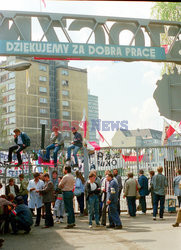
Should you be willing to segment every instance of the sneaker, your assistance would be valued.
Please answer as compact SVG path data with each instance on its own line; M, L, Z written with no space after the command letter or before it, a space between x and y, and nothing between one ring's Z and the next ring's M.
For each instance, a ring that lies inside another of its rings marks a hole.
M153 220L156 220L156 217L153 217Z
M89 228L92 228L92 225L89 225Z
M56 223L59 223L59 218L57 218L53 221Z
M68 224L65 228L64 226L65 229L70 229L74 227L72 224Z
M118 225L120 226L115 226L114 228L115 230L119 230L122 229L122 225Z
M81 213L80 212L79 217L83 217L84 215L85 214Z
M162 217L160 217L160 220L166 220Z
M142 215L146 215L146 212L142 212L142 211L138 214Z
M63 218L60 218L59 222L62 223L64 223Z
M179 223L174 223L176 224L172 224L173 227L179 227Z
M96 227L100 227L100 224L96 224Z

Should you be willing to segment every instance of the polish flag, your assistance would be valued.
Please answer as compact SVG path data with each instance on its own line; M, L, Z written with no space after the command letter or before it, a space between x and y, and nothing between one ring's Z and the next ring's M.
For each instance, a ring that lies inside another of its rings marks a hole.
M79 125L79 127L83 129L84 132L83 137L84 138L86 138L87 130L88 123L86 117L86 112L84 108L83 112L83 116L82 120Z
M96 137L103 143L105 139L104 138L102 134L96 129Z
M168 140L168 139L175 131L175 129L165 120L164 119L164 123L162 135L162 143L163 145L167 144Z
M46 5L45 0L40 0L43 2L44 6L45 9L46 7Z

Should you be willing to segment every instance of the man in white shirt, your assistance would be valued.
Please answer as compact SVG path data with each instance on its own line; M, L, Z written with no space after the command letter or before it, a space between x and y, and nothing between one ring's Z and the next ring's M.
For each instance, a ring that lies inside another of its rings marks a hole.
M39 173L34 173L34 179L29 181L29 183L27 189L30 193L30 199L28 205L29 208L31 209L32 213L36 206L37 211L36 222L35 221L35 226L39 226L41 217L42 198L42 196L36 191L42 190L44 186L45 185L43 181L39 179Z

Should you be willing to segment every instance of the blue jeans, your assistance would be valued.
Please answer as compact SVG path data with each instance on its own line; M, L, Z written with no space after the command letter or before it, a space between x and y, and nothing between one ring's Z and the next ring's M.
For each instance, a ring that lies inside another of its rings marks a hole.
M73 204L73 196L74 196L72 191L63 191L63 197L65 209L66 213L68 214L67 218L67 222L70 226L70 224L74 224L75 222L75 218Z
M163 218L164 211L165 195L159 195L154 193L153 200L153 217L156 217L158 209L158 204L160 200L160 218Z
M129 215L133 217L136 216L136 196L127 196L126 199L127 197L127 201L128 207Z
M146 213L146 201L145 196L140 196L139 202L141 206L142 212L145 213Z
M98 226L99 224L99 199L98 195L93 194L92 196L89 196L88 203L88 211L89 225L92 225L92 221L93 213L95 217L95 221Z
M80 148L80 147L73 145L72 145L68 147L67 150L67 158L70 159L71 159L71 151L73 148L73 155L75 160L75 164L78 164L77 153Z
M47 146L46 151L46 159L49 160L50 160L50 150L54 149L53 154L54 163L57 163L57 156L59 149L60 151L61 146L59 145L60 146L55 146L55 144L50 144L52 145Z
M122 223L121 222L117 208L117 202L111 202L109 205L108 213L109 221L110 225L113 226L113 225L116 226L120 226Z

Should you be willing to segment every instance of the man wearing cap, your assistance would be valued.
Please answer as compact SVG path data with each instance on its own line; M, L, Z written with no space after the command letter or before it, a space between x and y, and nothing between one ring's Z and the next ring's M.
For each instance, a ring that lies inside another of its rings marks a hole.
M51 134L50 141L53 143L51 144L50 145L46 147L46 161L49 162L50 160L50 150L54 149L53 150L53 154L54 164L55 168L57 165L57 156L58 152L61 148L61 145L62 147L64 143L64 139L62 134L59 130L57 126L56 128L54 125L53 129L53 133Z
M79 133L77 131L75 127L72 127L72 132L74 136L73 140L72 145L68 147L67 152L67 157L66 161L70 161L71 157L71 151L73 148L73 154L75 161L75 167L76 165L78 168L78 164L77 153L80 148L82 148L82 135Z
M16 199L17 206L16 207L13 211L12 209L11 215L10 222L11 220L11 225L13 233L11 234L17 234L18 230L24 230L26 235L27 234L30 232L31 228L32 224L33 226L33 221L31 212L27 205L24 204L23 198L22 196L18 196Z

